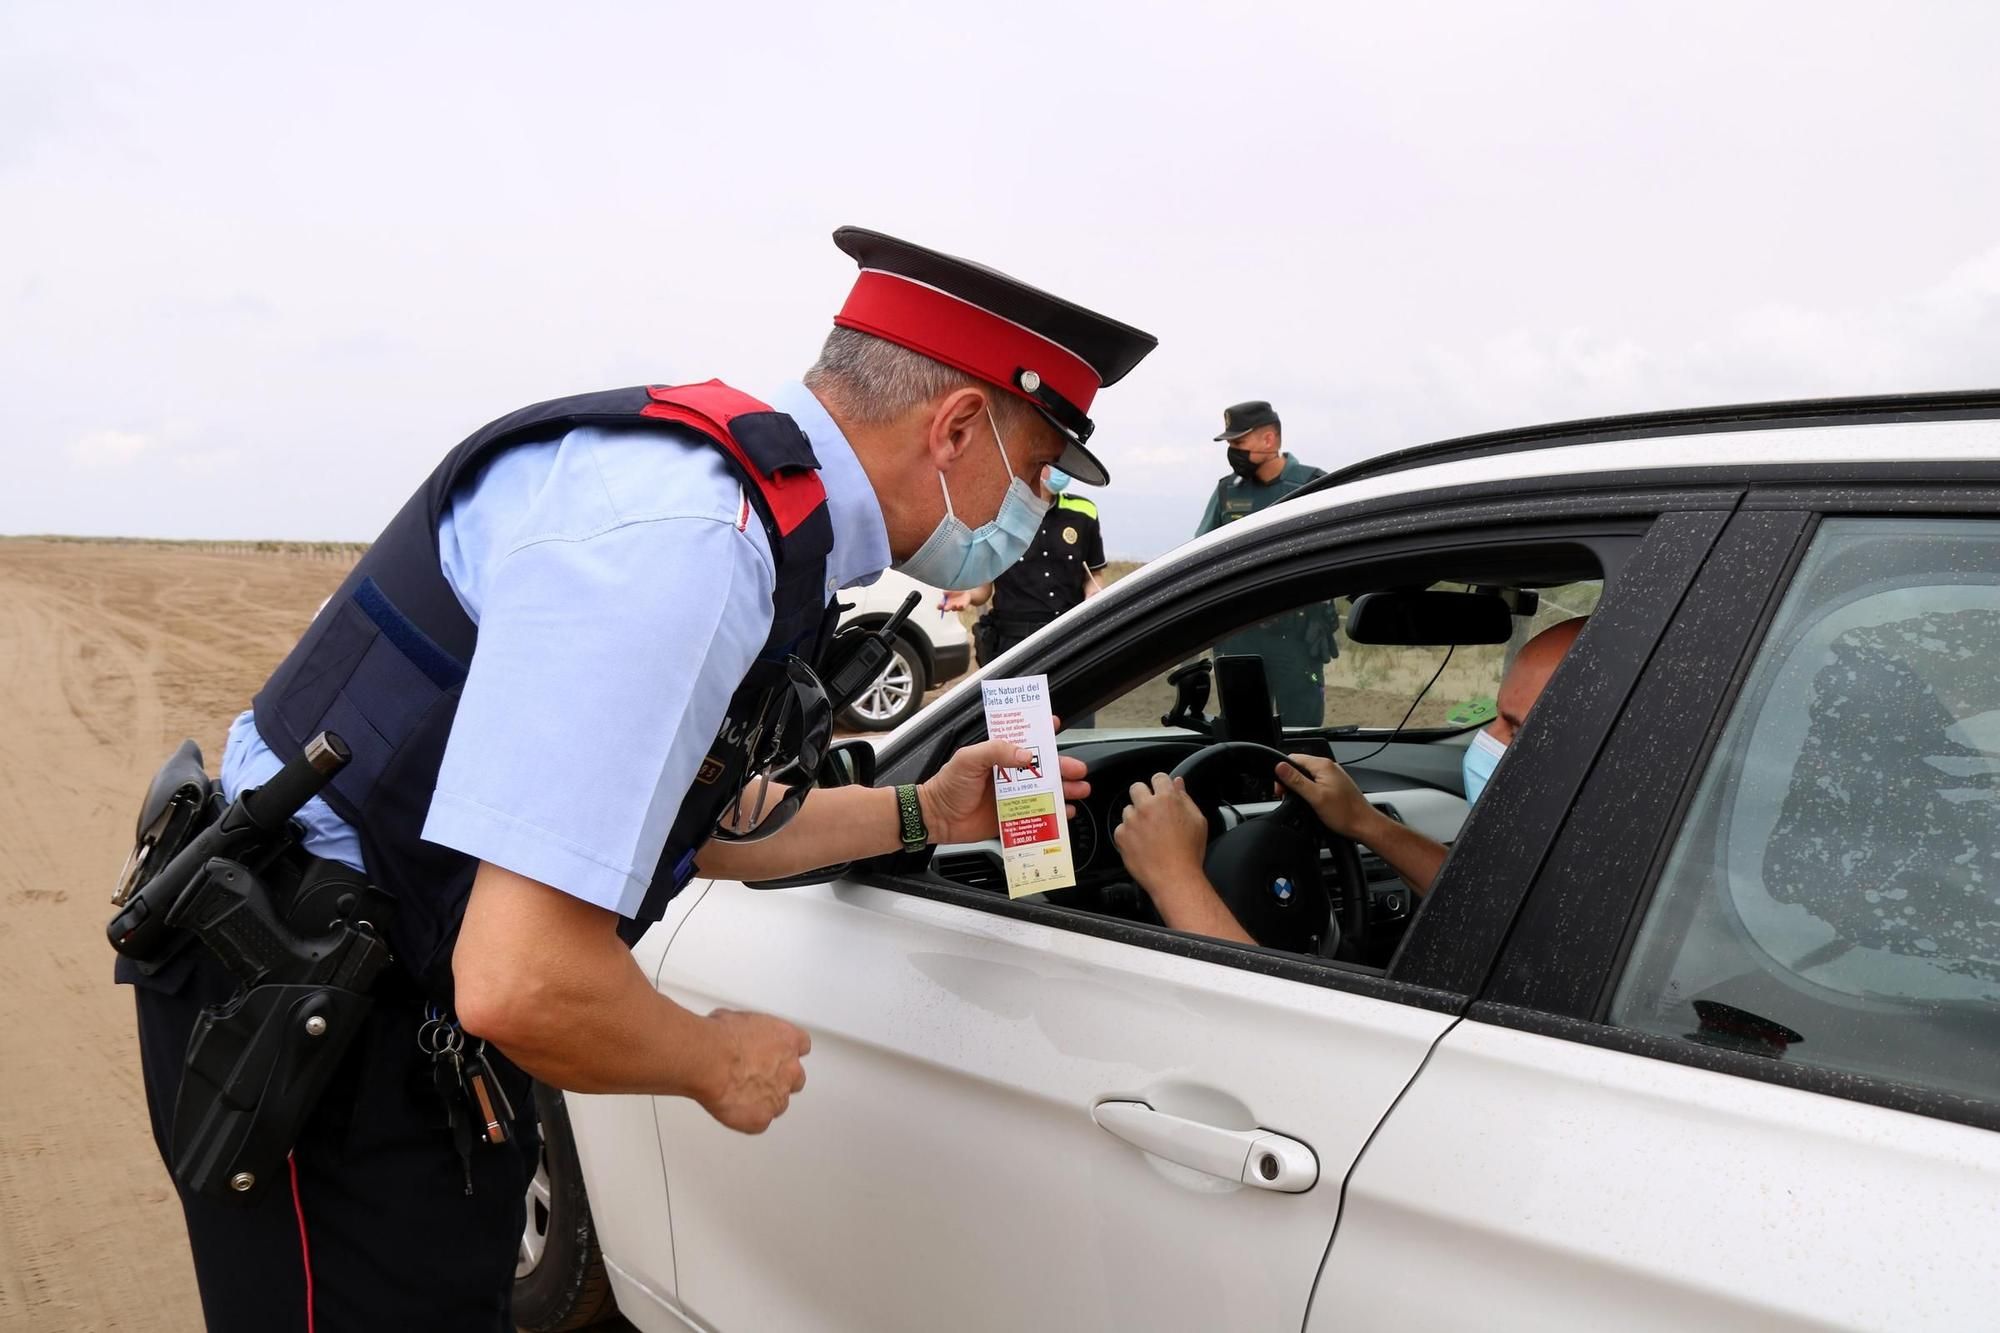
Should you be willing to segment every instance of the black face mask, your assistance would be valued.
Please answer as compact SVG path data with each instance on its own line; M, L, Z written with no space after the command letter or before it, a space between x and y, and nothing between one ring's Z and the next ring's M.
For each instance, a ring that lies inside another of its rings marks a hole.
M1239 448L1231 447L1226 450L1227 459L1232 470L1238 477L1248 480L1254 480L1261 465L1260 461L1253 459L1249 452Z

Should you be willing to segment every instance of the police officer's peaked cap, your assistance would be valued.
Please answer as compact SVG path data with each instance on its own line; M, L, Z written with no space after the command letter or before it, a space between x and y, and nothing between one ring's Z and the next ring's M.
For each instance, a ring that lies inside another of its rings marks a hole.
M1234 442L1262 426L1280 426L1279 416L1268 401L1255 400L1232 405L1224 410L1224 429L1213 440Z
M862 271L834 324L884 338L1026 399L1070 441L1057 466L1080 481L1103 486L1109 479L1104 465L1084 447L1095 426L1087 414L1099 387L1116 383L1158 344L1155 337L1030 286L993 269L863 228L843 227L834 232L835 243L858 262Z

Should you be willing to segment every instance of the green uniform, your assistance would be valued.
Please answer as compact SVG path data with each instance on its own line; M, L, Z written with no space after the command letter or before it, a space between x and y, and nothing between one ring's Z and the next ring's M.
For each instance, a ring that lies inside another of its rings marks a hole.
M1324 723L1324 666L1337 655L1334 634L1336 615L1332 605L1325 602L1287 612L1217 643L1215 654L1253 654L1260 657L1283 725L1315 727ZM1268 485L1229 474L1218 482L1196 533L1197 537L1273 505L1324 473L1285 454L1283 471Z

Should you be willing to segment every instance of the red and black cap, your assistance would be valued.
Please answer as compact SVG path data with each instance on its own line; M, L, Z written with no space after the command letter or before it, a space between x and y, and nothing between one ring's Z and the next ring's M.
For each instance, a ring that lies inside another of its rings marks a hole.
M993 269L863 228L843 227L834 232L835 244L859 263L861 272L834 324L890 341L1010 392L1030 403L1070 441L1056 466L1085 484L1106 485L1109 471L1085 446L1095 426L1087 414L1098 389L1121 379L1158 344L1155 337L1030 286Z

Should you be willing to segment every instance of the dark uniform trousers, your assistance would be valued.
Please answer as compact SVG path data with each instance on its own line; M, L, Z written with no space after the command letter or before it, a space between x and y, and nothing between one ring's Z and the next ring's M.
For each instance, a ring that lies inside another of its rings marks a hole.
M392 969L377 988L377 1006L304 1128L291 1160L297 1177L270 1181L252 1203L224 1203L180 1192L207 1326L214 1333L287 1333L308 1328L308 1283L314 1332L514 1333L510 1310L514 1268L525 1223L525 1195L539 1154L528 1078L489 1048L487 1054L519 1117L505 1145L472 1145L470 1196L433 1079L431 1060L416 1049L423 1005L410 982ZM199 1010L234 994L235 981L205 954L177 990L145 978L134 983L142 1061L156 1142L165 1161L184 1056Z
M1317 727L1324 724L1325 702L1323 678L1325 663L1316 659L1317 655L1295 640L1273 635L1260 639L1255 650L1262 656L1275 707L1284 726Z

